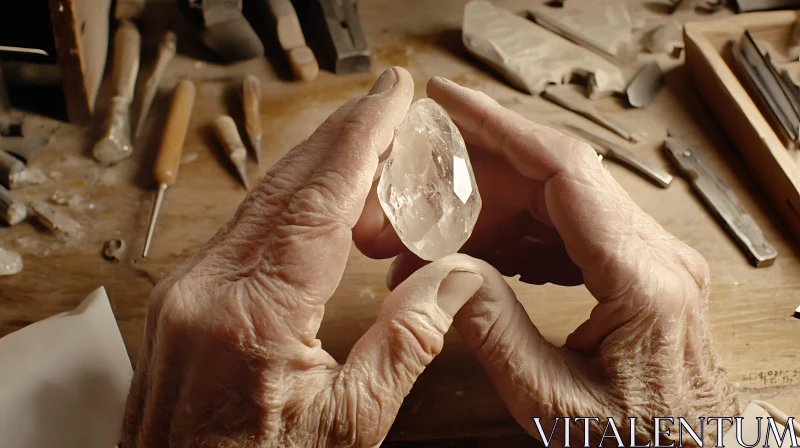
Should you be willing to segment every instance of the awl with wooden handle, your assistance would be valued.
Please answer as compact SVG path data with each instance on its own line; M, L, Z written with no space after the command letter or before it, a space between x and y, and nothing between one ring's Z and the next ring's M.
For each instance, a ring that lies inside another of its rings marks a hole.
M141 132L147 115L164 73L167 67L176 54L177 42L176 34L170 30L165 33L159 45L158 54L153 70L145 84L141 105L134 135L137 140Z
M114 92L109 109L105 132L102 138L94 146L93 155L96 160L106 165L114 164L130 156L134 150L131 142L130 107L134 94L136 80L138 73L141 42L141 37L135 24L128 20L121 20L114 37L113 83Z
M246 190L249 190L246 168L247 151L239 135L238 130L234 121L230 116L224 115L216 119L214 125L215 134L238 173Z
M624 126L610 119L605 117L592 105L590 101L567 86L554 86L546 89L542 93L542 97L562 107L585 117L604 127L614 133L629 141L636 143L643 140L644 136L631 131Z
M761 230L728 187L718 178L700 155L698 150L692 147L686 142L670 136L664 143L664 150L667 156L686 179L691 183L692 187L710 210L745 253L751 263L757 267L765 267L773 264L777 255L776 250L766 238Z
M195 84L189 80L182 80L177 85L166 121L162 138L154 167L154 178L160 184L154 204L142 255L143 258L147 256L152 238L155 225L166 190L176 182L183 147L194 103L196 92Z
M260 111L260 103L261 93L260 84L258 78L253 75L249 75L243 80L242 91L242 97L245 129L254 152L255 158L260 168L261 165L261 142L263 134Z
M632 152L621 146L613 143L584 129L579 128L570 124L564 123L563 126L570 132L592 144L594 149L605 158L619 162L635 171L644 177L652 181L662 188L668 188L674 177L662 169L654 166L647 161L641 158Z

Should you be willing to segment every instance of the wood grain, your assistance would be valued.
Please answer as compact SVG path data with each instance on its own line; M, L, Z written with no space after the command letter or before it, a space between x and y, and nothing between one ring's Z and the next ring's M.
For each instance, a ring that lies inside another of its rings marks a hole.
M67 111L70 121L86 124L92 117L96 98L103 76L109 40L109 14L112 0L49 0L49 7L66 101Z
M22 253L26 267L21 274L0 279L0 336L74 306L99 285L105 285L131 358L135 361L140 344L148 297L154 282L198 250L230 218L245 194L207 130L216 117L239 107L240 79L254 73L262 80L261 118L264 132L262 169L249 165L253 179L271 166L290 148L304 139L343 102L367 91L380 73L391 65L404 65L416 82L416 99L424 96L424 85L431 76L442 76L484 92L529 119L550 125L569 122L612 140L617 137L556 105L514 90L464 51L459 33L465 0L402 2L364 0L358 4L364 30L374 49L373 72L341 76L322 71L312 84L281 80L268 63L258 59L222 66L178 55L167 69L162 84L166 93L183 77L191 77L197 86L197 97L182 154L195 158L181 165L179 181L169 189L156 229L157 241L146 260L138 259L136 251L116 265L101 258L103 241L122 237L130 247L141 247L152 203L152 165L162 131L158 125L142 135L141 150L116 166L102 169L82 152L91 143L90 131L70 125L61 127L52 143L43 149L35 164L47 173L60 172L49 184L18 190L20 200L48 199L56 190L81 194L86 205L69 211L89 231L79 243L67 245L27 224L0 229L0 244ZM716 345L742 399L765 398L792 415L800 414L800 366L797 344L800 322L791 315L800 302L800 253L719 126L698 97L679 61L658 55L666 76L666 86L647 109L626 110L612 97L595 103L601 112L651 136L645 143L630 148L666 170L668 166L660 151L666 128L699 148L720 178L731 188L780 254L772 267L755 270L682 179L676 179L667 190L658 187L625 168L609 163L607 167L633 199L668 231L699 251L708 260L711 270L710 320ZM512 447L533 445L507 411L480 366L456 333L449 333L442 354L428 367L405 401L385 445L404 446ZM328 304L319 337L324 348L342 362L353 344L374 321L382 299L386 296L385 277L390 260L371 261L353 249L339 288ZM595 301L584 287L532 286L509 280L524 308L545 337L558 345L588 316ZM172 94L157 95L151 111L153 123L164 123ZM501 0L496 5L518 12L530 6L527 0ZM630 1L631 14L655 14L638 1Z

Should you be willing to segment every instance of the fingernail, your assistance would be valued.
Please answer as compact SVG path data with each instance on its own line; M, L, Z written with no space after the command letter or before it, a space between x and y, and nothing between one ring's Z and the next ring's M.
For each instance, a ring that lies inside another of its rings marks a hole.
M395 71L392 67L384 71L381 76L377 79L375 83L367 95L373 95L383 93L389 90L396 84L398 79Z
M438 291L438 303L439 307L453 317L460 309L480 288L484 282L483 277L477 273L466 271L454 270L447 275L440 284Z

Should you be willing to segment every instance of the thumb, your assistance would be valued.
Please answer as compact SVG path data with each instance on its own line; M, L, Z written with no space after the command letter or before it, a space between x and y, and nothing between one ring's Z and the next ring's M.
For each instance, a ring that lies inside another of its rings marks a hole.
M537 438L541 437L531 417L542 417L543 427L552 428L550 419L557 416L572 415L595 415L584 413L590 409L603 409L595 405L596 399L589 391L594 389L583 373L588 370L585 358L578 354L555 346L542 336L516 297L515 293L499 272L487 264L482 270L484 277L484 285L455 317L453 324L482 365L514 417L527 432Z
M342 390L347 391L347 398L355 398L355 408L349 411L357 413L358 420L374 422L362 429L376 432L365 438L369 440L380 440L390 428L404 398L410 391L417 377L442 349L445 335L449 328L456 313L483 285L482 266L478 261L466 255L457 254L440 259L420 269L393 290L384 302L376 322L354 346L338 378Z

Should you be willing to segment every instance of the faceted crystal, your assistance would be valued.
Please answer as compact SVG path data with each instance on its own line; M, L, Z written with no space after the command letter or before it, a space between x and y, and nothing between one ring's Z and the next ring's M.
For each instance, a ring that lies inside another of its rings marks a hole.
M432 99L422 99L412 104L407 115L395 134L391 153L385 163L378 187L378 194L383 210L403 243L420 258L431 261L457 252L470 236L479 214L482 204L464 141L460 133L445 111Z

